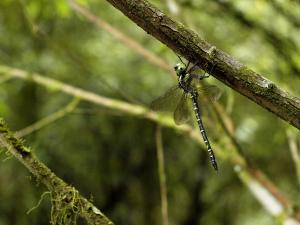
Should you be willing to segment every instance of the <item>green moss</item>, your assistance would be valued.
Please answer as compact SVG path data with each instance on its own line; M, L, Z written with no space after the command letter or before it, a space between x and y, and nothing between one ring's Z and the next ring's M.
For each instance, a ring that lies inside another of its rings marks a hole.
M72 224L76 224L76 221L79 213L80 213L84 210L83 207L78 191L74 188L73 187L65 186L64 188L58 191L54 190L51 194L52 199L51 218L51 224L65 224L67 225Z
M15 150L19 152L23 157L28 155L31 151L29 148L24 146L23 142L24 141L20 139L15 137L9 130L3 118L0 118L0 134L2 134L7 141L11 146L15 148Z

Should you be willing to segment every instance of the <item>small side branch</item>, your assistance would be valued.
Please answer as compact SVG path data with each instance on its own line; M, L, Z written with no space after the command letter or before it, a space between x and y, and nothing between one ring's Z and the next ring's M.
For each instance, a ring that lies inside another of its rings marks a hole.
M67 106L40 120L34 123L27 127L23 128L23 129L16 132L16 136L19 137L23 137L32 133L43 128L52 123L62 118L73 111L75 109L79 102L80 101L79 98L74 98Z
M161 203L162 221L162 225L169 225L168 212L168 205L167 190L166 177L165 166L164 153L162 139L162 129L158 124L156 132L156 145L158 164L158 172L160 187Z
M205 70L210 73L216 78L243 95L275 114L295 127L300 129L300 100L286 92L269 80L251 70L229 55L207 42L201 39L198 35L181 24L173 20L157 8L145 0L121 0L106 0L109 2L147 32L168 46L173 50L190 61L198 64Z

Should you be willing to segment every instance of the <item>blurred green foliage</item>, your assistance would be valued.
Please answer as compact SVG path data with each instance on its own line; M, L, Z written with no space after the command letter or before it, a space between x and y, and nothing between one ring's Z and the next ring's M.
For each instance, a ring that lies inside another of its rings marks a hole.
M86 197L91 196L95 204L116 224L161 224L160 201L155 144L156 123L120 114L83 101L76 110L62 119L26 137L26 143L34 149L39 157L59 176L74 186ZM109 34L74 12L65 1L25 0L1 0L0 5L0 64L39 73L102 95L146 105L177 81L161 69L153 65ZM205 39L295 95L300 97L300 44L299 40L300 3L296 1L237 1L177 0L180 13L175 17L189 26ZM187 137L168 129L162 129L166 164L170 217L170 224L270 224L275 222L239 180L228 162L220 162L221 172L217 176L210 167L205 151ZM288 148L286 130L292 128L275 116L211 78L209 82L217 84L224 92L221 102L235 123L237 140L253 163L271 177L273 182L295 203L299 201L298 186L295 169ZM0 163L0 225L49 224L50 203L45 199L41 206L29 215L25 213L36 204L44 190L30 175L28 171L13 158ZM6 119L11 129L19 130L65 106L72 98L54 90L48 90L33 83L15 79L1 83L0 96L0 115ZM173 52L138 27L105 1L82 1L80 2L118 30L134 39L150 51L172 64L178 60ZM217 121L205 116L205 121L212 144L221 140L226 134L220 130ZM172 16L165 1L152 0L153 3ZM231 151L225 148L216 151ZM2 152L1 160L7 156Z

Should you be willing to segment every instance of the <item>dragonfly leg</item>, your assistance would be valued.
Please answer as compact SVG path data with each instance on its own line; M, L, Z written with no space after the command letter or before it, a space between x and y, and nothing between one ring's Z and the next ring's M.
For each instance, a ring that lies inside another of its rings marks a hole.
M186 69L187 67L187 66L183 61L181 57L177 54L176 54L179 59L181 62L185 67Z
M198 63L194 64L193 65L189 70L187 66L186 68L188 69L187 72L188 73L189 73L195 69L197 66L198 68ZM190 63L190 62L189 61L189 63Z

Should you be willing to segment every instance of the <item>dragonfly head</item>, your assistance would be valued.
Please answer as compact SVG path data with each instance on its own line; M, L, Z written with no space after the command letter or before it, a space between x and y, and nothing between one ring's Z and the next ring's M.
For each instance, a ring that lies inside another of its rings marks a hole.
M177 76L181 76L184 71L184 66L183 68L182 64L179 63L175 65L174 68L176 72Z

